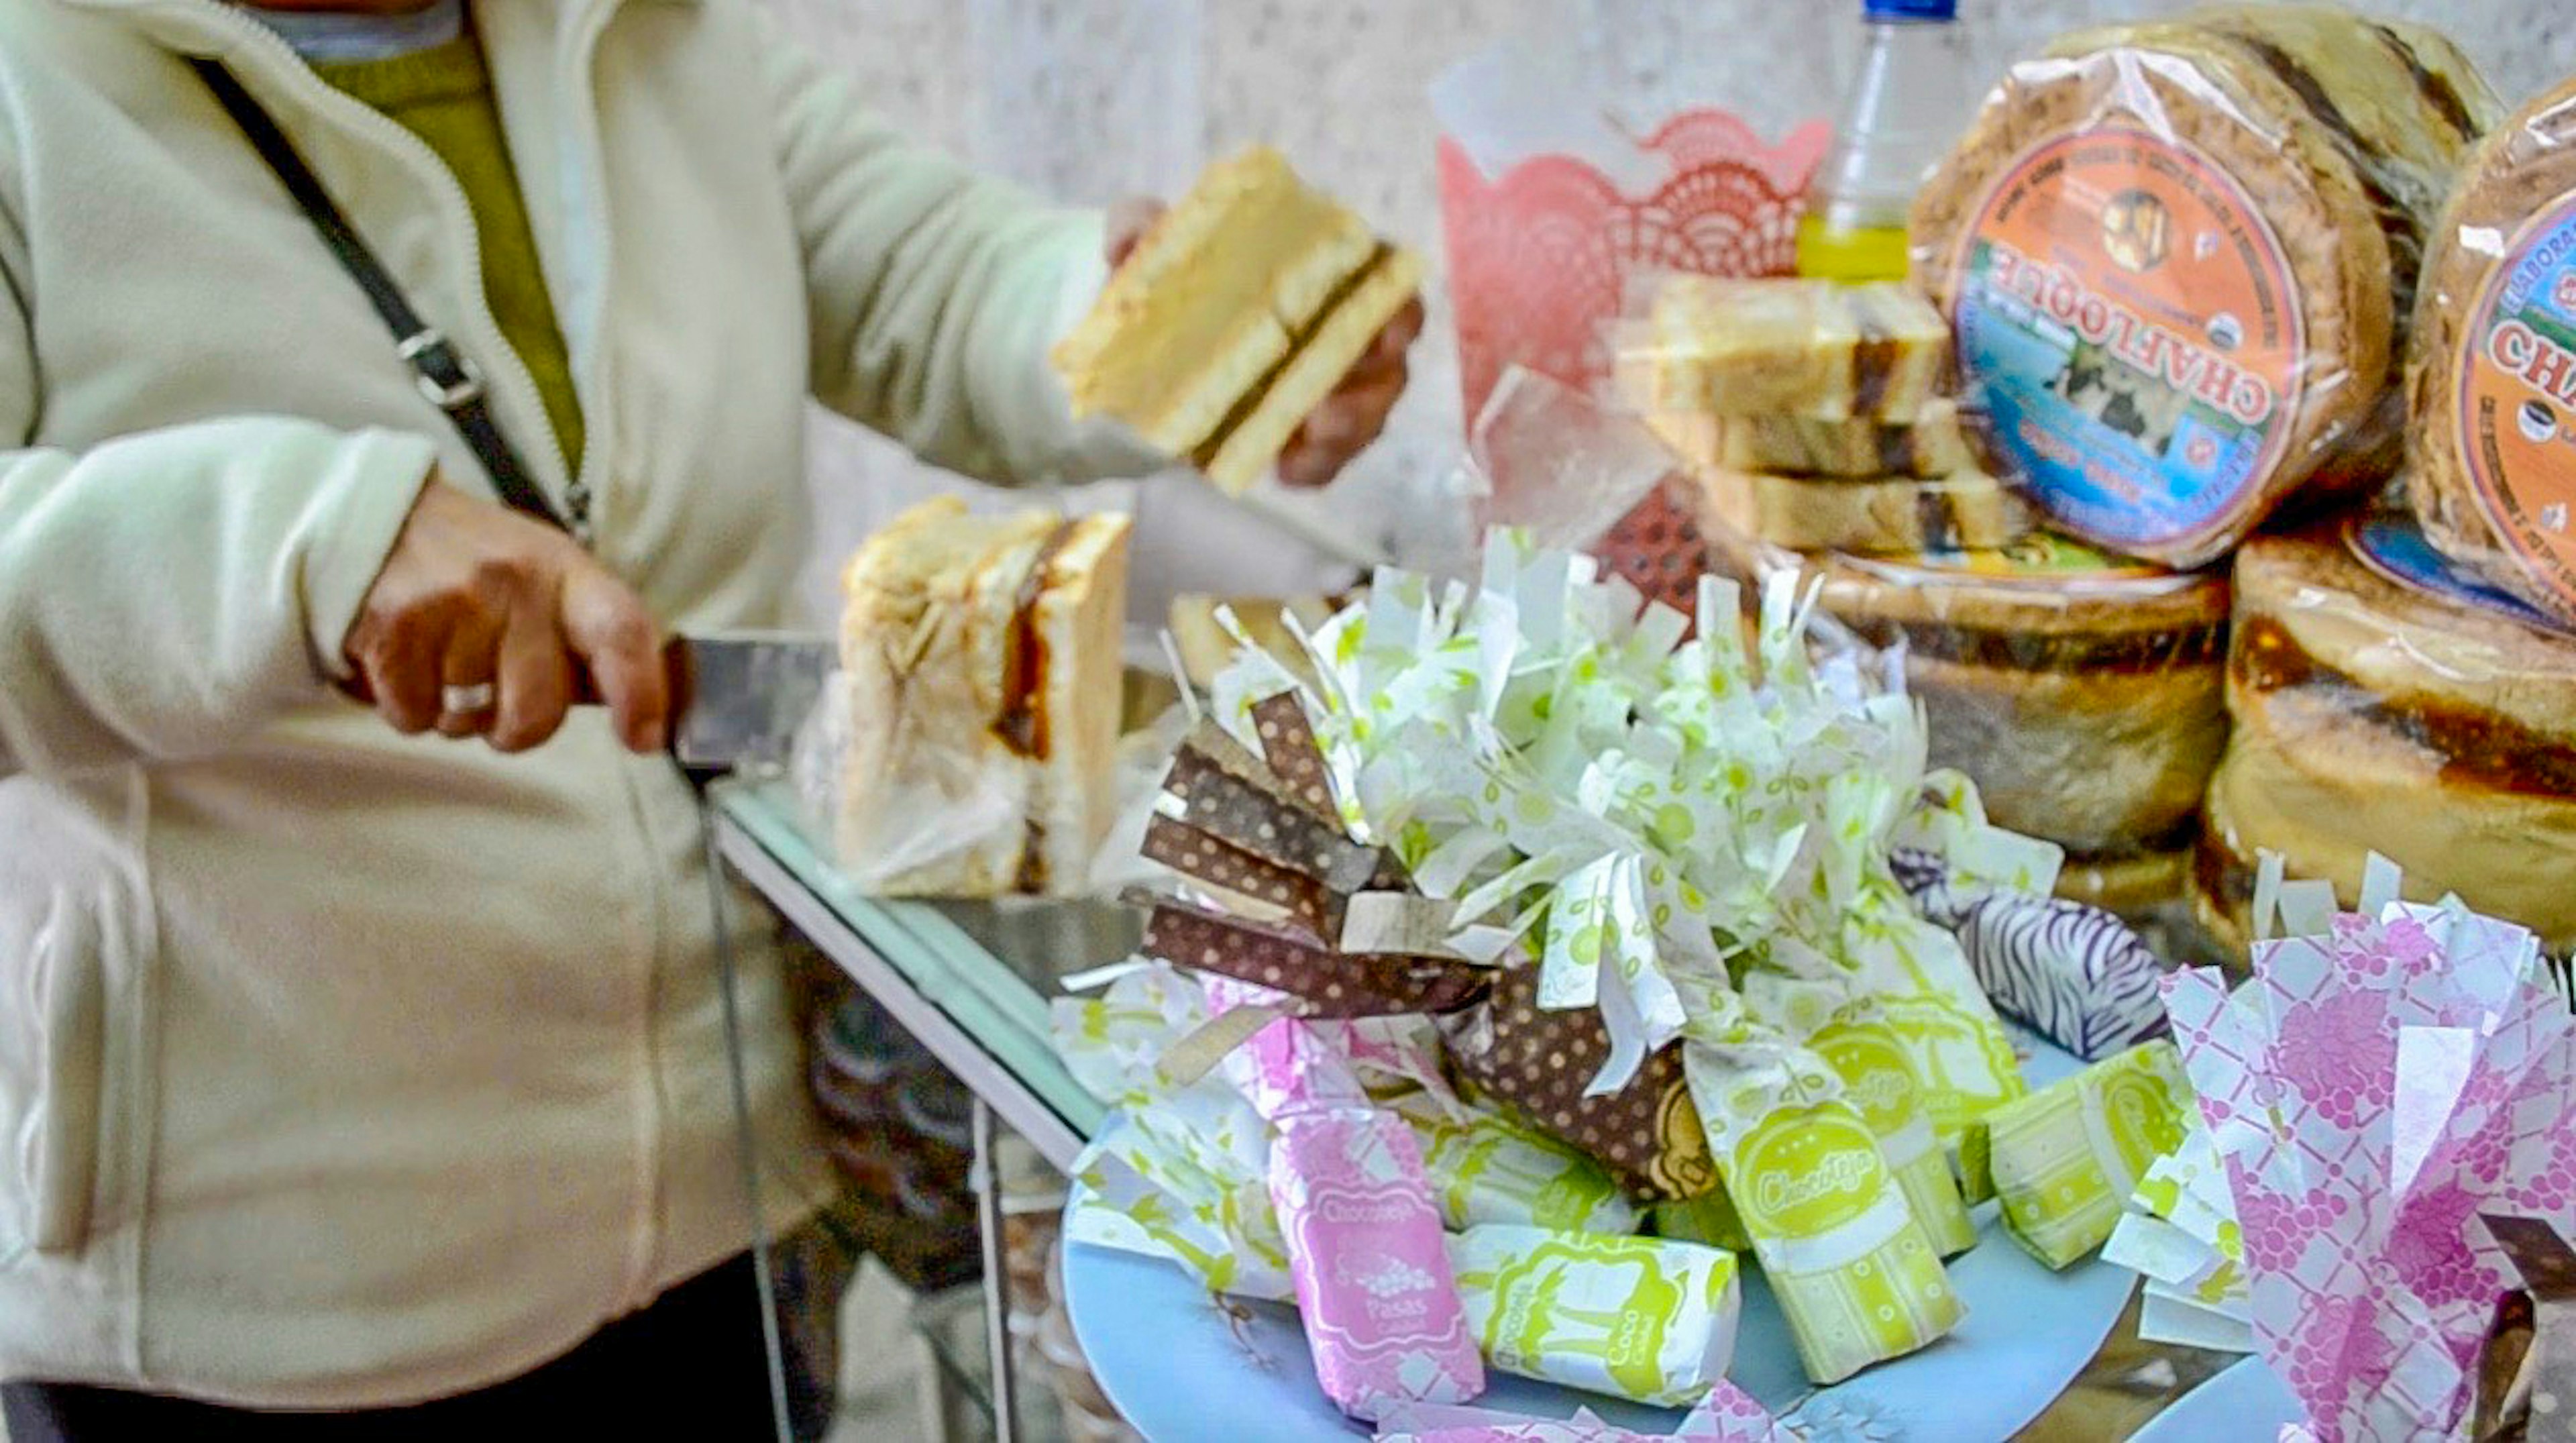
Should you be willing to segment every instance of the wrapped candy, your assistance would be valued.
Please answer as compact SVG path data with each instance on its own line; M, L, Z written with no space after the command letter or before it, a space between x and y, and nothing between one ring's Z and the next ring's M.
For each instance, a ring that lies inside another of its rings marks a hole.
M1275 1301L1293 1298L1288 1247L1267 1194L1269 1127L1243 1096L1214 1075L1175 1085L1158 1064L1171 1045L1206 1026L1212 1015L1200 984L1169 967L1143 966L1127 969L1096 996L1057 999L1053 1008L1054 1038L1071 1074L1092 1094L1125 1110L1126 1125L1097 1138L1071 1169L1083 1188L1064 1225L1069 1239L1170 1259L1214 1291Z
M2241 1232L2236 1222L2226 1169L2195 1109L2187 1115L2181 1140L2171 1152L2151 1163L2104 1247L2104 1260L2144 1275L2139 1333L2146 1340L2223 1351L2252 1352L2255 1347Z
M1987 1133L1986 1161L2009 1234L2049 1267L2063 1269L2107 1242L2122 1214L2122 1206L2154 1161L2178 1147L2191 1096L2178 1059L2169 1042L2140 1045L1997 1110L1980 1124Z
M1954 931L1980 986L1994 1005L2086 1061L2100 1061L2166 1030L2161 988L2166 968L2126 922L2106 911L2050 895L2062 858L2056 847L1988 826L1976 786L1958 774L1936 774L1895 838L1890 865L1924 916Z
M1449 1238L1449 1249L1472 1331L1492 1365L1509 1372L1664 1407L1695 1403L1722 1379L1733 1354L1740 1303L1736 1258L1724 1251L1684 1242L1638 1237L1614 1237L1505 1225L1483 1225Z
M1228 1074L1272 1128L1268 1191L1288 1246L1290 1271L1319 1382L1338 1406L1355 1417L1373 1420L1386 1405L1403 1400L1465 1402L1484 1390L1482 1362L1470 1333L1418 1149L1403 1122L1373 1104L1343 1058L1301 1020L1272 1020L1224 1062Z
M2253 980L2233 998L2214 969L2180 973L2167 986L2175 1037L2228 1180L2243 1244L2256 1346L2306 1407L2317 1438L2333 1440L2446 1434L2470 1413L2478 1351L2512 1278L2505 1254L2475 1219L2481 1212L2533 1217L2564 1230L2576 1216L2576 1020L2550 981L2533 934L2459 907L2399 903L2397 869L2378 857L2365 869L2361 911L2339 914L2325 884L2282 883L2277 858L2265 861L2254 891L2258 930L2279 911L2293 935L2255 944Z
M1838 1381L1873 1363L1912 1352L1951 1331L1965 1312L1928 1237L1862 1117L1840 1098L1836 1079L1811 1054L1787 1053L1767 1067L1750 1068L1728 1061L1719 1047L1694 1041L1685 1057L1730 1196L1786 1318L1808 1377L1821 1385Z
M1469 1407L1407 1407L1381 1426L1378 1443L1655 1443L1796 1443L1805 1435L1778 1421L1742 1390L1720 1379L1671 1435L1647 1435L1611 1425L1584 1409L1570 1419L1548 1419Z
M1637 1211L1601 1167L1581 1154L1499 1114L1444 1105L1426 1091L1393 1098L1385 1106L1411 1125L1445 1225L1460 1230L1480 1224L1520 1224L1556 1230L1624 1234L1636 1231Z
M1685 620L1581 559L1496 532L1474 589L1391 571L1307 641L1315 666L1301 693L1351 835L1384 846L1419 893L1417 920L1447 908L1445 931L1407 945L1493 965L1487 999L1449 1014L1442 1033L1455 1072L1660 1202L1702 1196L1724 1177L1766 1268L1802 1294L1789 1313L1814 1378L1826 1382L1940 1337L1959 1316L1939 1259L1974 1238L1944 1151L1980 1115L2023 1091L2014 1054L1952 934L1917 914L1889 864L1889 843L1926 781L1920 716L1901 692L1850 656L1814 662L1805 645L1810 604L1788 585L1769 588L1751 645L1731 627L1690 637ZM1281 690L1302 685L1272 658L1247 652L1214 686L1215 716L1249 747ZM1753 1145L1778 1130L1810 1130L1839 1198L1750 1200L1776 1162ZM1734 593L1704 579L1701 615L1735 614Z
M1592 1010L1545 1006L1546 969L1476 966L1453 943L1457 906L1407 891L1404 863L1349 837L1333 779L1295 694L1282 692L1243 704L1246 729L1262 755L1208 725L1193 732L1175 759L1151 852L1221 906L1182 897L1149 895L1145 955L1278 991L1288 1012L1299 1017L1440 1016L1458 1072L1618 1174L1631 1190L1650 1196L1690 1196L1714 1182L1704 1137L1674 1055L1653 1058L1614 1087L1596 1088L1617 1042Z

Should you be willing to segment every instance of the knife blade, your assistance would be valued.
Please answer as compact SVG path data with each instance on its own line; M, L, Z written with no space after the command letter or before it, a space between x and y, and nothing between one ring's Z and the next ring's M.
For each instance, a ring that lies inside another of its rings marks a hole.
M671 751L682 766L694 771L735 770L750 765L786 763L796 734L813 710L838 662L838 646L828 634L779 631L718 631L677 636L665 649L672 689Z

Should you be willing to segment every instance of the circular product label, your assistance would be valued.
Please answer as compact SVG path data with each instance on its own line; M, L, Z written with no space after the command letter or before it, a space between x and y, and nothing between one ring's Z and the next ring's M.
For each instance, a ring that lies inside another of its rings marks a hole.
M2441 601L2472 606L2495 612L2530 627L2564 633L2568 626L2519 598L2488 585L2434 548L2411 517L2391 513L2354 518L2345 524L2346 548L2367 567L2384 578Z
M2035 500L2071 530L2115 548L2187 544L2225 526L2260 488L2288 447L2305 353L2303 318L2280 241L2240 185L2210 158L2190 146L2127 128L2108 128L2046 140L2027 151L1988 193L1952 262L1959 359L1972 397L1990 410L1996 441L2023 472Z
M1914 1124L1919 1116L1916 1098L1920 1085L1893 1037L1880 1028L1845 1026L1817 1036L1811 1042L1844 1081L1846 1099L1854 1104L1873 1133L1882 1138L1896 1137Z
M2532 574L2576 611L2576 530L2571 530L2571 507L2576 505L2576 193L2531 220L2510 244L2469 313L2459 353L2458 436L2477 498L2495 530Z
M1735 1202L1749 1225L1759 1232L1790 1238L1819 1238L1866 1215L1889 1180L1875 1138L1852 1112L1839 1109L1787 1109L1762 1123L1742 1145Z

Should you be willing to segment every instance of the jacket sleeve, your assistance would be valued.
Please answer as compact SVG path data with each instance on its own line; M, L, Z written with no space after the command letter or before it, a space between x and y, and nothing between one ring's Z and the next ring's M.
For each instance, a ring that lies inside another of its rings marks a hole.
M777 125L779 155L805 264L814 395L826 405L905 444L926 461L994 483L1076 481L1148 474L1170 462L1112 423L1076 424L1046 353L1096 294L1103 277L1101 218L1095 213L1048 208L1020 190L900 136L862 107L848 78L833 72L762 13L754 14Z
M126 762L208 755L284 710L314 701L326 678L344 673L340 644L434 463L428 438L380 431L346 433L299 420L244 416L122 437L78 452L24 446L0 452L0 774L70 775ZM23 310L13 289L0 293L0 436L23 442L33 426L37 395Z

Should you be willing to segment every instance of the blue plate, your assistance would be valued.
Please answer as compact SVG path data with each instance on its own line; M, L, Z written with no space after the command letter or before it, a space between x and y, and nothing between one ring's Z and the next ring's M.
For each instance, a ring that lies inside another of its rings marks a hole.
M2284 1425L2305 1421L2304 1408L2263 1359L2250 1357L2216 1375L2171 1406L2133 1437L2133 1443L2273 1443Z
M2094 1259L2054 1274L2005 1237L1989 1204L1979 1246L1950 1264L1950 1275L1969 1316L1949 1338L1820 1392L1807 1383L1784 1317L1757 1270L1747 1269L1732 1380L1772 1410L1808 1427L1817 1443L1854 1438L1876 1443L1999 1443L2037 1417L2081 1371L2117 1323L2137 1275ZM1345 1419L1321 1393L1293 1307L1212 1297L1178 1269L1163 1261L1090 1245L1067 1244L1063 1283L1074 1329L1104 1392L1150 1443L1308 1443L1368 1436L1366 1429ZM1583 1407L1641 1431L1670 1431L1682 1415L1490 1371L1483 1407L1562 1418ZM2081 1064L2039 1043L2023 1070L2034 1086L2065 1076Z

